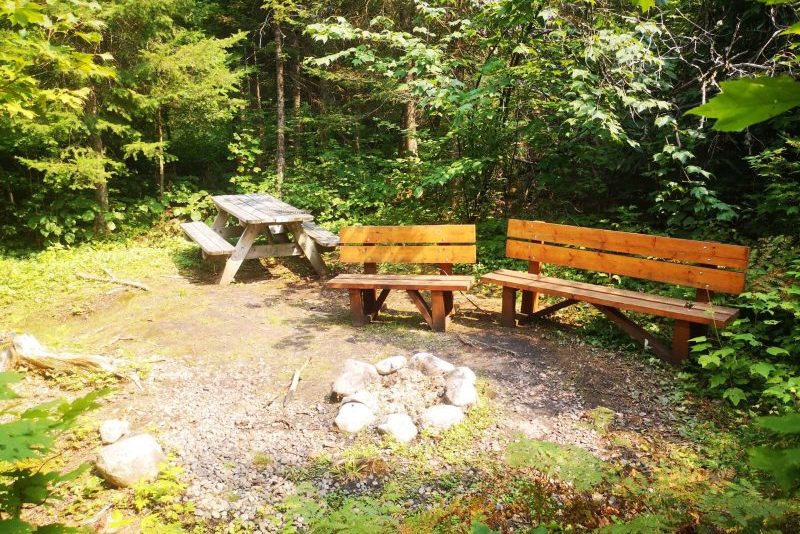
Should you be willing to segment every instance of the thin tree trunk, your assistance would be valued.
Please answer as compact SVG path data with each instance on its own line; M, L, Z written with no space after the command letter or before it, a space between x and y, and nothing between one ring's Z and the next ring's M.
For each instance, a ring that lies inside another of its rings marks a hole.
M95 185L95 198L98 204L99 210L95 213L94 230L96 234L106 234L108 230L106 219L106 214L109 209L109 204L108 185L105 179ZM96 89L92 89L89 101L89 112L91 116L90 120L92 124L90 130L91 141L93 149L99 157L103 157L104 153L104 147L102 139L97 129L97 125L99 110L97 99Z
M300 139L302 134L301 113L301 67L303 55L300 40L296 32L293 32L293 44L296 53L295 60L292 67L292 102L293 124L292 141L293 155L296 162L299 158L299 153L301 144Z
M406 154L414 157L418 156L417 127L417 106L414 97L410 94L406 102L404 114L404 128L405 132L404 149ZM413 75L409 72L405 77L406 84L410 85L413 80Z
M285 142L285 100L284 71L285 67L283 55L283 45L282 34L280 25L276 21L274 29L276 62L277 112L277 137L276 160L276 192L279 198L282 194L285 169L285 155L286 149Z
M163 196L165 189L165 166L164 143L162 112L159 105L157 112L157 124L159 140L159 145L157 157L158 161L158 174L159 196Z

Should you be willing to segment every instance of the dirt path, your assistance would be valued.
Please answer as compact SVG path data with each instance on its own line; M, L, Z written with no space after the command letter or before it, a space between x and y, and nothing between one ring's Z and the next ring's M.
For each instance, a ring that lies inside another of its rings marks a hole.
M350 326L345 292L324 290L318 280L281 277L220 287L172 275L146 293L129 290L101 305L87 317L34 325L33 333L67 347L115 354L145 367L144 392L130 385L114 396L99 416L128 418L136 430L152 430L185 469L190 486L185 497L195 503L197 516L225 522L235 518L265 527L258 512L294 492L296 470L319 463L323 458L335 465L352 445L379 438L341 435L332 425L338 405L329 400L330 384L345 358L356 358L374 362L386 356L427 351L476 371L495 410L485 431L470 444L470 454L500 454L515 435L577 445L604 459L615 454L592 426L592 410L602 406L614 411L614 425L623 430L669 439L671 411L666 409L669 373L624 356L588 347L573 336L555 336L552 326L542 325L511 330L497 326L498 299L456 296L459 311L448 334L432 334L402 294L391 295L383 321L358 330ZM310 358L296 395L286 407L282 400L293 371ZM329 490L336 482L326 473L313 481L322 492ZM449 467L436 459L431 465L442 470Z

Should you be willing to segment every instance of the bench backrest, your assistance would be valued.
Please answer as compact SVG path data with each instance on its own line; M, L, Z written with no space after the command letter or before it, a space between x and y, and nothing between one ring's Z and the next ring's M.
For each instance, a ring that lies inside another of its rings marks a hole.
M373 266L378 263L429 264L451 265L457 263L476 263L476 231L474 225L415 225L413 226L373 226L345 227L340 230L340 261L350 263L363 263L367 266Z
M745 272L749 258L749 248L742 246L581 227L535 221L513 220L509 221L506 251L508 257L531 261L529 272L539 272L541 262L697 288L708 292L741 293L745 286Z

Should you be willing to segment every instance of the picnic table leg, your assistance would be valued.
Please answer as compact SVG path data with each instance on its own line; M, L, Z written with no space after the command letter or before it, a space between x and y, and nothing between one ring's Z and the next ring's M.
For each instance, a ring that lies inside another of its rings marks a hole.
M229 215L228 213L222 210L219 210L217 215L212 225L212 229L217 233L221 235L221 231L226 227L228 221Z
M221 285L228 285L233 279L250 250L253 243L263 227L263 225L247 225L236 246L233 253L227 261L219 283Z
M302 226L302 223L289 223L287 226L293 235L297 244L301 247L305 255L319 275L323 278L327 273L327 268L314 242L306 233Z
M446 331L449 321L449 315L446 313L444 291L431 291L431 314L432 320L430 325L433 331L442 332Z
M501 325L507 327L516 327L516 314L515 310L516 302L516 295L517 291L514 287L503 286L502 302Z

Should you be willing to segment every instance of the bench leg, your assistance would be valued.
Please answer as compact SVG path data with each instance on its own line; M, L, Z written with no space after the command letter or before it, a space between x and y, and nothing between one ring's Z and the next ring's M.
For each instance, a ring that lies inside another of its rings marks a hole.
M372 307L369 311L373 320L377 319L383 305L387 297L390 292L390 289L383 289L380 294L377 298L372 305Z
M418 290L406 290L409 296L412 301L417 307L423 317L428 324L433 328L433 324L432 311L421 295Z
M432 319L431 324L432 331L442 332L446 331L450 318L446 311L444 291L431 291L431 315Z
M212 225L212 229L217 233L226 237L222 234L222 230L226 227L229 216L229 214L223 210L219 210L217 215Z
M444 291L444 298L445 313L448 317L452 314L454 306L454 295L452 291Z
M257 236L263 229L263 225L253 224L246 227L235 248L233 253L227 261L223 272L219 282L220 285L228 285L232 280L250 251L251 247Z
M503 287L502 300L501 325L505 327L516 327L516 311L515 313L516 301L516 296L517 290L514 288L505 286Z
M362 289L349 289L350 297L350 303L353 326L363 326L369 322L369 317L365 312L363 294Z
M520 312L521 314L530 315L539 310L539 292L522 291L521 307Z
M672 346L672 363L679 363L688 358L689 352L689 346L688 342L691 335L691 322L676 320L674 324Z

